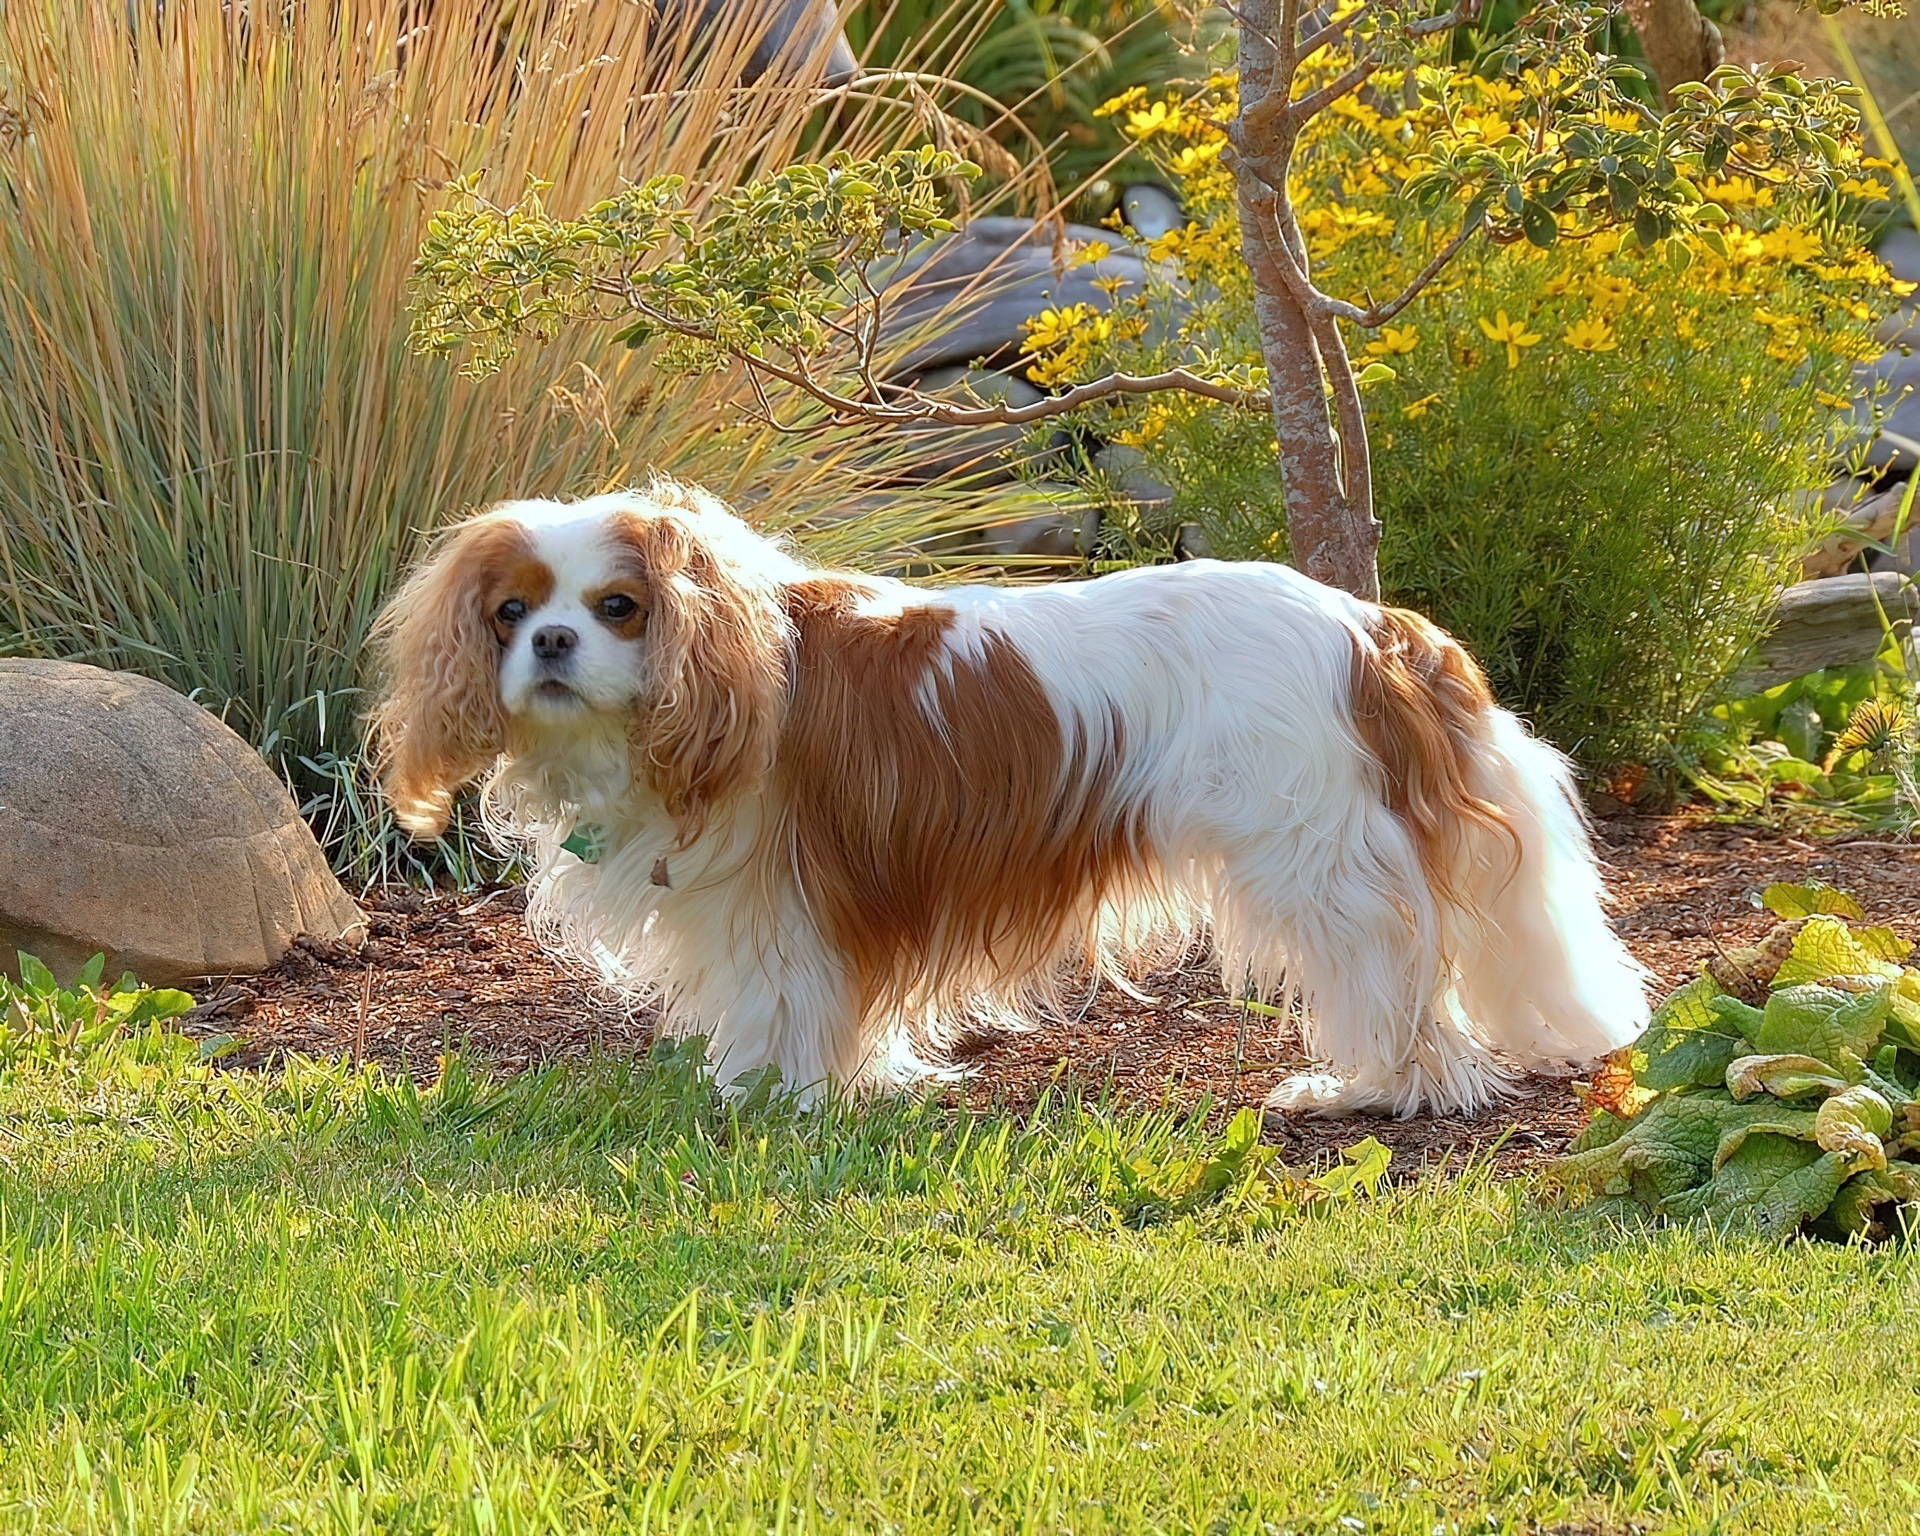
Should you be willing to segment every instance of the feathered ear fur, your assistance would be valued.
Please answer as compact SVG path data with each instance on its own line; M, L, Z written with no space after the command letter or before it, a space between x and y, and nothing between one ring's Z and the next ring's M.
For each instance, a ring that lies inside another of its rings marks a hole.
M374 627L382 657L385 686L372 716L375 756L382 787L401 824L417 837L435 836L446 826L455 792L487 771L503 748L506 723L498 688L500 649L486 606L489 588L514 564L530 558L531 544L525 529L511 521L484 518L459 526L391 601Z
M628 729L634 766L674 817L682 846L698 835L710 807L764 775L772 766L783 717L788 627L775 580L752 567L758 541L724 511L702 507L688 497L686 513L627 512L614 518L614 536L627 545L648 586L647 654L650 686ZM652 499L664 501L663 487L655 486Z

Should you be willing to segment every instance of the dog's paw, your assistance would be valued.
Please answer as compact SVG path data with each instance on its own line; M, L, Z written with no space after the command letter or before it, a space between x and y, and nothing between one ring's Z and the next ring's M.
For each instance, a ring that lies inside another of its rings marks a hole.
M1282 1081L1270 1092L1264 1104L1267 1109L1288 1113L1304 1113L1326 1118L1336 1118L1385 1108L1386 1099L1371 1087L1328 1072L1296 1074Z

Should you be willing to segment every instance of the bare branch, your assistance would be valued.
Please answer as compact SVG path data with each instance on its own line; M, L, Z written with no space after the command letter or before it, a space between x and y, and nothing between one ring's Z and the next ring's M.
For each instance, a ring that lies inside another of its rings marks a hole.
M1466 220L1457 232L1393 300L1364 310L1348 302L1315 293L1318 303L1311 306L1320 312L1366 328L1378 327L1395 317L1437 276L1472 236L1485 225L1485 215L1483 211Z
M1144 376L1116 373L1080 385L1062 394L1018 407L999 405L977 408L950 408L915 394L912 404L929 408L919 418L951 425L1021 424L1056 417L1112 396L1178 391L1248 409L1265 409L1268 397L1264 392L1242 389L1203 378L1182 367Z
M1303 124L1337 100L1349 93L1365 82L1379 66L1380 60L1373 56L1368 56L1321 89L1290 103L1287 108L1288 116L1295 125Z
M1372 13L1372 4L1370 0L1346 16L1331 21L1298 43L1298 57L1303 61L1321 49L1334 43L1349 33Z
M1422 38L1451 30L1476 20L1482 8L1478 0L1468 0L1439 15L1407 23L1406 34L1411 38Z

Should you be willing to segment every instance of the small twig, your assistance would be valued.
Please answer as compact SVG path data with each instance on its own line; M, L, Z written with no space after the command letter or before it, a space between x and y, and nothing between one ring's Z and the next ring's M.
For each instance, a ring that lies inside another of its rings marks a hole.
M1299 57L1303 60L1347 34L1361 21L1369 16L1372 10L1371 0L1343 18L1334 19L1298 44Z
M1379 58L1369 56L1321 89L1289 103L1287 110L1290 120L1297 125L1304 124L1321 111L1365 82L1379 67Z
M1390 302L1363 310L1348 302L1317 294L1324 312L1366 328L1378 327L1395 317L1440 273L1470 238L1485 225L1485 215L1483 211L1463 223L1460 229L1410 282L1406 288Z
M365 1054L366 1037L370 1008L373 977L373 967L370 962L363 971L363 984L356 1022L354 1041L353 1064L357 1071L362 1066Z

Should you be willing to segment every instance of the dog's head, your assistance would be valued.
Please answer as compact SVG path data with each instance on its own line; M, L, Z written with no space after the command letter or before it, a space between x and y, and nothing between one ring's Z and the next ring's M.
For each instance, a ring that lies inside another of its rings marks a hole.
M504 504L454 528L389 605L378 626L387 682L373 720L383 786L402 824L419 836L443 829L455 794L514 746L577 733L596 718L623 717L633 775L661 798L686 838L696 833L708 807L767 770L777 736L788 640L780 586L793 562L709 497L685 487L660 481L645 492L615 493L576 503L529 501Z

